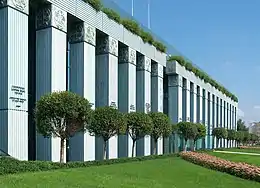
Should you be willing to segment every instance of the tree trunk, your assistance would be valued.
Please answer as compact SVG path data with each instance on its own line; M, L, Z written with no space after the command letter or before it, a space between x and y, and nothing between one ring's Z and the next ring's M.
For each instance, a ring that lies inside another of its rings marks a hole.
M60 163L64 163L64 146L65 142L64 144L65 140L66 139L61 139L60 142Z
M103 159L106 160L107 158L107 141L104 141L103 155Z
M193 148L192 146L194 152L196 149L196 140L194 140L193 143Z
M219 143L220 139L217 138L217 143L216 148L220 148L219 147L220 141Z
M183 151L186 152L187 151L187 147L186 144L187 146L187 141L185 139L184 141L184 146Z
M153 151L153 155L156 155L156 151L158 139L154 139L154 144Z
M136 140L133 140L132 149L132 159L134 157L134 153Z

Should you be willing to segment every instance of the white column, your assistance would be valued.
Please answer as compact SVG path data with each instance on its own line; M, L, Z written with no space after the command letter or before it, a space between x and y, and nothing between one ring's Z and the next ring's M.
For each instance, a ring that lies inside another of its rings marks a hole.
M233 130L236 130L235 125L236 125L235 120L235 106L233 104ZM234 140L233 143L233 147L236 147L235 142Z
M151 74L152 74L151 83L151 108L152 112L163 112L163 66L158 63L152 63ZM157 154L159 155L163 154L163 139L162 137L158 139L158 142L156 147L157 149ZM153 138L151 141L151 150L152 152L153 144Z
M183 108L184 106L183 113L184 111L183 117L183 121L190 122L190 81L186 79L185 79L184 83L183 92Z
M237 130L237 108L235 105L234 110L234 114L235 112L234 117L235 119L234 120L235 126L234 124L236 132ZM237 142L235 140L235 146L237 146Z
M216 126L214 127L220 127L220 115L219 111L220 113L219 102L219 97L215 96L215 102L216 108L215 106L216 111L215 115L216 113ZM221 147L222 140L219 141L219 146L218 147ZM217 146L217 142L216 145Z
M213 139L212 135L213 125L213 117L214 119L213 114L213 96L209 91L208 94L208 110L209 114L208 119L209 125L208 123L209 129L209 147L210 149L214 148L213 145Z
M110 36L103 36L105 37L98 38L96 42L97 43L96 54L96 97L95 95L96 101L96 107L107 106L111 106L117 108L118 106L118 41ZM118 158L118 136L115 136L109 139L108 146L107 155L109 159ZM96 142L96 159L103 159L103 143L101 139L97 137Z
M232 129L232 106L230 102L229 107L229 129ZM230 147L232 147L232 141L230 141Z
M28 0L22 2L16 1L2 1L0 3L0 97L0 149L17 159L22 160L28 160L28 24L29 4Z
M197 88L195 84L194 85L192 94L193 96L193 122L196 123L197 123Z
M203 98L202 94L203 92L201 87L199 86L197 86L197 97L196 95L197 101L197 105L195 106L197 106L196 110L197 114L196 122L199 123L203 124ZM205 149L205 140L206 142L205 138L203 138L201 139L201 143L200 147L203 149Z
M124 47L119 48L119 57L118 78L119 76L118 83L118 106L120 111L124 113L135 112L136 110L136 51L126 46ZM127 134L125 135L120 135L118 139L118 157L131 157L132 155L132 144L133 142L131 137ZM134 155L135 157L136 153L134 150Z
M142 112L149 113L151 110L151 59L148 58L143 55L139 54L137 57L137 84L136 83L137 89L137 101L136 99L137 105L137 111ZM151 154L151 139L148 135L144 137L144 138L137 141L137 145L136 150L137 148L136 155L139 156L146 156Z
M39 100L41 96L50 92L58 91L62 91L66 90L66 63L67 27L67 13L59 8L52 5L48 5L43 7L37 12L36 25L37 29L36 34L36 100ZM37 152L36 160L42 160L59 161L60 155L60 138L45 138L41 135L37 135Z
M169 117L174 124L175 124L182 121L182 92L183 90L182 85L183 81L182 80L183 78L179 75L174 74L168 70L168 66L166 70L167 70L168 78L168 113ZM170 153L175 152L177 152L180 145L179 139L177 134L174 135L174 141L172 136L171 138L170 136L170 142L169 140L170 146ZM173 145L171 144L176 143Z
M228 129L227 128L227 104L225 100L224 103L224 113L223 111L224 119L224 128ZM227 139L225 139L225 148L228 148L227 141Z
M201 86L199 88L199 92L200 92L198 96L199 96L199 110L200 112L198 117L200 118L196 120L198 121L196 122L202 123L203 119L203 90Z
M81 22L74 25L70 34L70 63L70 81L71 91L76 93L80 95L89 100L92 105L92 108L95 109L95 56L96 34L96 29L86 23ZM69 144L69 155L71 161L86 161L95 160L95 136L90 136L89 131L85 133L79 133L70 139Z
M203 90L203 94L202 92L203 98L203 124L205 125L206 129L205 147L207 149L211 148L210 147L210 137L209 122L209 107L208 109L209 101L207 92L204 88Z
M224 127L224 110L223 99L220 99L220 125L223 129ZM224 149L225 145L225 139L222 139L222 146Z
M230 127L230 110L229 106L230 106L228 102L227 104L227 128L229 131ZM230 140L228 143L228 148L230 148Z
M216 128L217 126L217 99L216 95L213 94L213 104L212 102L213 106L213 128ZM218 139L214 138L214 142L213 145L214 143L214 148L218 147L217 146L217 140Z
M229 103L226 102L226 109L227 107L226 112L226 128L229 129L229 118L230 120L229 116L230 112L229 114ZM231 147L228 145L231 143L227 143L227 148Z
M190 86L190 118L191 122L197 123L197 86L193 83L191 83ZM192 139L190 142L190 146L191 148L193 147L198 148L201 142L202 141L198 140L197 141L194 146Z

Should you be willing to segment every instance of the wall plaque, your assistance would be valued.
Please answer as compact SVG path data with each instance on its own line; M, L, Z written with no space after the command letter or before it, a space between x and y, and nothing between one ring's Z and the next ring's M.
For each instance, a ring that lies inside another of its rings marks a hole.
M23 104L27 99L25 97L25 89L24 87L12 85L11 88L11 97L9 99L11 100L13 107L17 108L21 108Z

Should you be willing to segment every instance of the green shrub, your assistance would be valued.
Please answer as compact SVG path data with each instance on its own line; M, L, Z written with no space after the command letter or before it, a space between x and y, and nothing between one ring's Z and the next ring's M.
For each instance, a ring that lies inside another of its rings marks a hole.
M102 4L101 0L82 0L85 2L91 5L96 11L100 11L102 10L108 17L109 18L120 24L121 24L128 30L134 34L141 37L145 43L148 43L154 46L157 50L162 52L165 53L167 49L165 45L163 43L154 40L152 34L149 33L142 30L139 25L136 21L130 19L126 19L122 20L121 19L120 15L115 11L109 8L103 8L103 4Z
M103 11L108 17L109 18L120 24L121 23L121 19L119 14L113 10L109 8L103 8Z
M101 0L82 0L85 2L89 4L97 11L101 11L102 7L102 3Z
M150 160L157 159L161 159L171 157L178 156L178 154L168 154L166 155L155 155L147 156L132 158L124 158L107 160L99 161L77 162L61 163L57 163L45 161L21 161L7 157L4 157L0 158L0 175L12 174L28 172L34 172L45 171L61 169L76 168L88 167L93 166L109 165L121 163L134 162Z
M136 21L129 19L123 19L122 21L122 25L128 30L134 34L138 35L139 36L140 36L140 32L141 30L139 25Z
M155 42L153 43L157 50L165 53L167 49L167 47L162 43L157 41L153 41Z
M140 31L140 36L142 39L144 43L148 43L152 45L154 42L153 36L148 32L146 32L143 30Z

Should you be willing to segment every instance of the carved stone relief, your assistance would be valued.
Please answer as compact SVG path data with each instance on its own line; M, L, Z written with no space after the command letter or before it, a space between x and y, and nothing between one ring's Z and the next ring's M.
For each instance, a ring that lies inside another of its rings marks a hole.
M103 38L99 38L101 39L97 40L97 44L96 53L99 54L104 54L109 53L113 55L118 56L118 41L111 37L107 36Z
M51 8L52 7L48 6L43 8L39 10L38 11L38 12L36 16L36 25L37 29L43 28L46 27L51 26Z
M119 48L119 63L130 63L136 65L136 51L132 49L129 47L125 47L123 48Z
M0 7L4 7L8 5L18 10L27 14L28 14L29 2L28 0L0 0Z
M153 63L151 66L151 72L152 76L158 76L158 64L157 63Z
M14 7L15 8L19 10L24 12L26 8L26 6L27 8L29 4L28 0L12 0L12 3Z
M125 48L119 48L119 58L118 56L119 60L119 63L128 63L129 55L129 51L128 47L123 47Z
M83 41L93 45L97 44L96 43L96 32L95 28L87 24L82 22L83 23L80 23L76 24L72 30L70 37L70 42L83 42Z
M135 65L136 65L136 51L130 48L129 49L129 63L131 63Z
M147 58L145 58L145 70L151 72L151 59Z
M145 70L145 57L141 55L139 57L138 55L137 62L137 71L141 71Z
M67 32L67 13L64 11L52 5L48 5L50 6L46 6L38 10L38 12L36 16L36 23L37 29L40 29L52 26L56 28L65 32Z
M117 56L118 56L118 41L111 37L109 37L109 52L114 55Z
M67 16L66 12L54 6L52 6L52 14L53 26L63 31L67 31Z
M109 53L109 41L108 37L104 37L106 38L102 38L98 40L97 41L96 53L99 54L104 54Z

